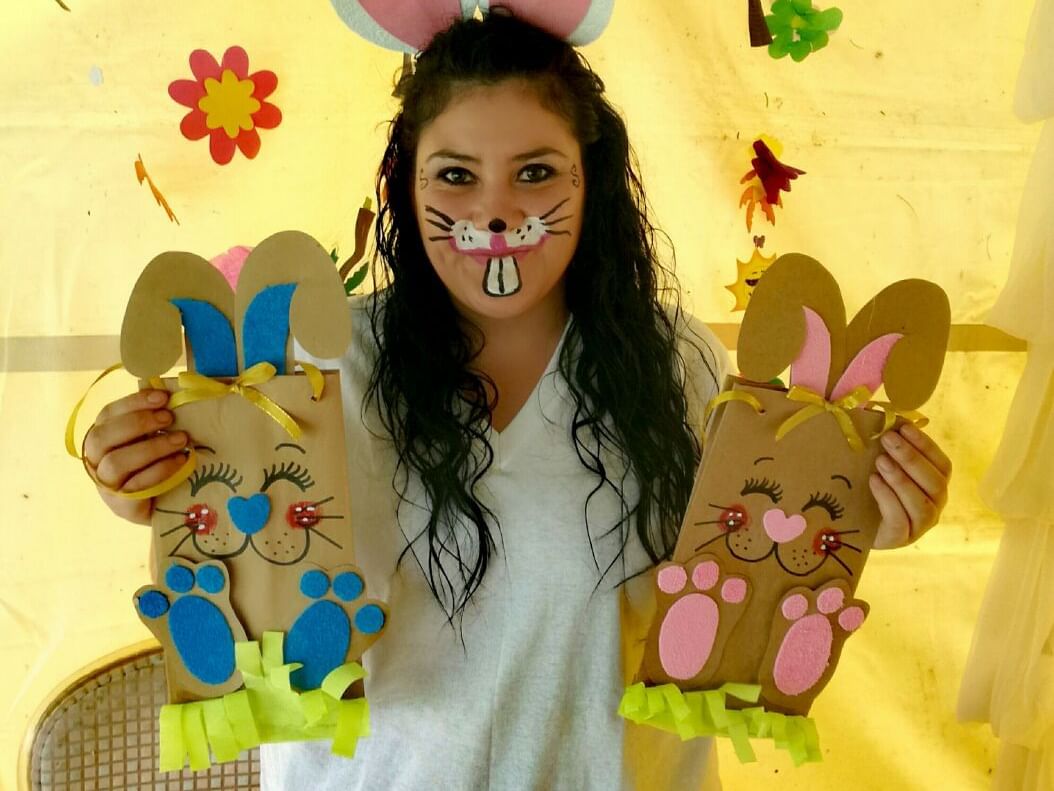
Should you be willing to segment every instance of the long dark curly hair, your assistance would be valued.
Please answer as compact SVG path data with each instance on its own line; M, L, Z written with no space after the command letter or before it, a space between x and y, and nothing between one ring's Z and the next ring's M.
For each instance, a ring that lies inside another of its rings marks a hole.
M526 81L544 105L567 120L583 151L586 192L581 238L565 276L565 292L571 318L558 366L574 400L574 419L567 429L582 464L597 478L585 501L586 532L591 542L588 501L607 486L619 498L621 515L609 530L618 534L624 550L633 529L653 563L671 555L701 453L699 443L689 425L675 328L681 316L675 276L659 262L644 192L622 118L604 96L604 84L572 45L508 15L493 13L482 19L460 20L434 38L396 88L403 104L392 122L377 180L379 212L375 238L380 265L374 267L376 297L368 310L378 355L368 390L367 405L375 404L399 456L394 485L405 506L410 474L418 475L428 498L429 517L422 533L407 540L427 539L428 555L424 570L433 593L451 620L461 615L488 570L500 531L497 516L479 499L478 489L494 458L488 438L495 387L470 366L486 339L460 317L426 255L412 202L414 157L420 135L459 89L514 79ZM631 502L624 489L627 471L637 482L640 496ZM622 475L604 465L613 452ZM711 351L696 347L704 361L713 360ZM598 564L598 586L609 571Z

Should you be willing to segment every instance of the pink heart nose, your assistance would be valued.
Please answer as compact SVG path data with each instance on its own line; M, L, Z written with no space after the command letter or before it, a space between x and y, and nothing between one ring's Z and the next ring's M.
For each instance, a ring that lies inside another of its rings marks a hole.
M806 520L800 513L789 516L781 509L770 509L763 514L763 523L766 534L774 541L778 543L784 543L794 540L804 532L806 527Z

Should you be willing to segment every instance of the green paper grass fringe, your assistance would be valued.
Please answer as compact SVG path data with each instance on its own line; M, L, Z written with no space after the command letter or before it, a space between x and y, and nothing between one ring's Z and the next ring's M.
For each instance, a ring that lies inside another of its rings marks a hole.
M290 675L301 663L282 663L282 633L268 632L263 636L263 652L256 641L236 643L236 662L244 683L244 688L218 698L163 706L159 716L160 744L159 771L181 771L189 758L191 770L209 769L214 759L218 764L235 760L242 751L267 743L332 738L332 753L353 758L358 739L369 734L369 707L365 698L342 699L346 689L366 675L359 663L345 663L328 674L319 689L300 692L290 686Z
M788 751L795 766L822 760L817 729L812 718L766 711L762 706L743 709L728 709L725 699L730 696L748 703L756 703L760 695L760 685L728 683L715 690L682 692L673 684L654 686L637 683L627 687L618 710L621 716L637 724L647 725L678 734L682 740L705 736L722 736L730 739L737 757L743 764L757 760L749 739L771 739L776 747Z

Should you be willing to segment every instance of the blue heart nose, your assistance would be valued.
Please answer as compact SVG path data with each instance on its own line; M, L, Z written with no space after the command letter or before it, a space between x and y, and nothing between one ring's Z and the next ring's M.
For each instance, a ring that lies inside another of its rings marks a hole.
M267 495L261 492L246 498L235 496L228 499L227 507L231 520L239 531L251 536L260 531L265 525L270 515L271 504Z

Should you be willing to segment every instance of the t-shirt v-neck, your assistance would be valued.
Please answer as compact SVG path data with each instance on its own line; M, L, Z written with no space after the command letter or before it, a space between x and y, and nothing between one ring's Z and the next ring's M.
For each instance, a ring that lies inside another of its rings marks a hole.
M509 423L500 432L491 427L488 431L487 436L495 455L495 463L500 469L516 455L519 449L539 435L536 430L538 418L544 418L546 407L560 395L557 386L559 360L571 323L571 317L569 316L554 350L545 368L528 397Z

